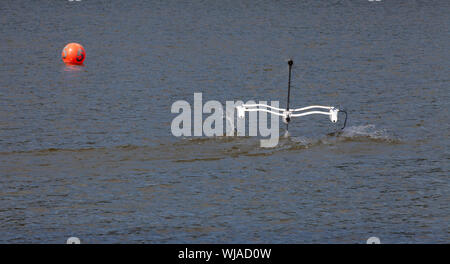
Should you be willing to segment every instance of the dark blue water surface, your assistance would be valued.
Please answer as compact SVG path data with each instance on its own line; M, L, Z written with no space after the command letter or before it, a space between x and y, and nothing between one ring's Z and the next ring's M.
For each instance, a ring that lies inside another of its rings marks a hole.
M448 243L450 236L450 186L449 49L450 1L442 1L274 1L117 1L113 0L51 1L0 1L0 243L64 243L69 236L77 236L85 243L364 243L371 236L379 237L382 243ZM336 128L323 115L295 119L290 126L290 137L282 137L275 148L261 148L257 137L174 137L171 132L171 104L177 100L192 102L194 92L203 92L203 100L279 100L285 106L289 57L294 60L291 106L299 107L315 104L342 106L350 112L347 127L339 135L330 135ZM80 42L88 52L84 67L64 65L61 60L61 50L69 42Z

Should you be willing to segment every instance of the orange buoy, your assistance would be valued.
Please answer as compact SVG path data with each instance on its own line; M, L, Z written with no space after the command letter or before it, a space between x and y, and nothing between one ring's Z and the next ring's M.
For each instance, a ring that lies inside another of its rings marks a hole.
M64 48L62 52L62 59L64 63L69 64L76 64L81 65L85 59L86 55L85 48L84 50L83 46L77 43L68 43Z

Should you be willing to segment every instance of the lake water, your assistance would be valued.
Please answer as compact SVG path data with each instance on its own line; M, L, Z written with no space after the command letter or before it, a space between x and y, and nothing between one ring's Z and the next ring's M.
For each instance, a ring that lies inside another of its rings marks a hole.
M449 45L450 5L449 1L254 1L118 1L114 0L50 1L0 1L0 243L65 243L69 236L79 237L82 243L365 243L370 236L378 236L382 243L448 243L450 238L450 138L449 97L450 56ZM323 116L296 118L289 126L290 137L282 137L276 148L261 148L256 137L173 137L170 128L175 115L170 112L171 104L178 100L193 102L194 91L203 93L203 100L277 100L285 106L289 57L293 59L291 106L300 107L315 104L342 106L349 112L347 127L337 135L330 134L343 124L333 125ZM69 42L82 43L87 53L84 67L64 65L61 60L61 50Z

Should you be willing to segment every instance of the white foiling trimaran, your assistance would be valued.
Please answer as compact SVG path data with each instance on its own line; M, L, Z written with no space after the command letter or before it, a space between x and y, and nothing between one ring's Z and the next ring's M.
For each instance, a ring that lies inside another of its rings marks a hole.
M328 115L331 122L336 123L338 120L338 113L341 112L345 114L345 119L343 127L341 129L345 128L347 120L347 111L331 106L314 105L301 108L291 109L289 107L290 95L291 73L293 63L292 59L288 61L289 69L288 94L287 99L287 105L286 109L282 109L264 104L245 104L236 107L237 113L238 118L245 118L245 112L249 112L258 111L265 112L276 115L281 116L286 124L286 130L288 130L288 125L292 117L298 117L316 114ZM319 109L327 110L329 111L319 111ZM311 110L313 111L306 111Z

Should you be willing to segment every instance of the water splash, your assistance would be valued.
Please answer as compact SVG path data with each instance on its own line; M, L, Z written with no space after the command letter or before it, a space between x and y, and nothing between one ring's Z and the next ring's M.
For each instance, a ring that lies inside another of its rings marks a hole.
M321 145L336 145L340 143L351 142L385 143L394 144L400 143L402 141L386 129L377 129L375 125L371 125L352 126L347 128L342 131L332 133L318 137L296 136L292 136L284 140L280 140L279 149L286 149L290 150L305 149Z
M368 125L352 126L345 129L337 135L337 136L346 140L355 141L375 141L391 143L396 143L400 142L400 139L385 129L377 129L375 125L370 124Z

